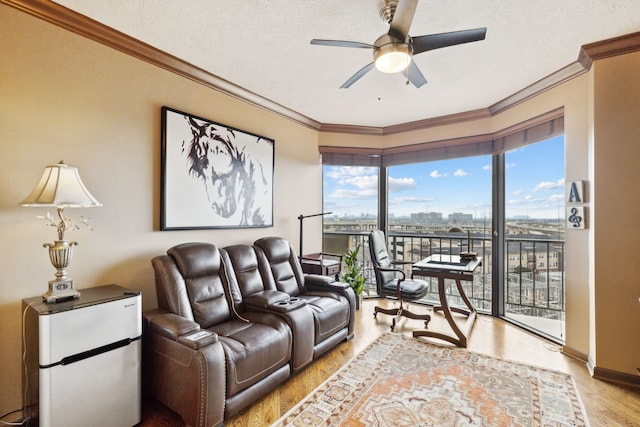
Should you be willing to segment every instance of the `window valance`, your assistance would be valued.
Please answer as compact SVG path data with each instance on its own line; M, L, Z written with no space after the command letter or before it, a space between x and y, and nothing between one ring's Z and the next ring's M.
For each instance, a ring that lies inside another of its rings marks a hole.
M319 150L322 155L322 163L328 165L359 166L389 166L475 156L496 154L522 146L538 142L562 134L564 130L564 108L560 108L494 133L421 143L381 149L375 149L351 147L320 146Z
M359 166L372 166L377 167L381 166L382 156L382 149L376 149L349 147L319 146L319 150L322 157L322 163L326 165Z

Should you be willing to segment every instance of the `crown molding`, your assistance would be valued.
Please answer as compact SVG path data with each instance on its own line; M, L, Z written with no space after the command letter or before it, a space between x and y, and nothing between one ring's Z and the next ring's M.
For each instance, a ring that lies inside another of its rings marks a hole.
M605 40L592 43L582 46L580 53L580 57L587 57L592 61L603 59L635 52L640 51L640 32L638 32L629 34Z
M0 2L72 32L191 80L236 99L246 102L254 106L318 131L377 136L400 133L492 117L582 74L591 68L593 61L634 52L640 51L640 32L588 44L581 47L576 61L486 108L410 122L382 127L341 124L321 123L273 101L245 89L189 63L58 4L44 0L0 0Z
M478 109L465 112L431 118L396 125L388 126L383 128L383 135L408 132L433 127L443 126L468 121L477 120L491 117L490 109Z
M528 129L532 128L543 123L545 123L564 116L564 107L560 107L555 109L519 123L497 131L492 134L492 139L498 139Z
M347 124L321 124L318 129L320 132L335 133L351 134L366 135L374 135L379 136L384 134L384 128L380 127L370 126L346 125Z
M320 123L310 118L230 82L178 58L67 8L52 2L43 0L0 0L0 2L79 35L171 72L229 96L316 130L320 129Z
M497 115L515 106L533 98L582 74L588 71L580 62L576 61L547 76L510 96L492 105L488 108L492 116Z

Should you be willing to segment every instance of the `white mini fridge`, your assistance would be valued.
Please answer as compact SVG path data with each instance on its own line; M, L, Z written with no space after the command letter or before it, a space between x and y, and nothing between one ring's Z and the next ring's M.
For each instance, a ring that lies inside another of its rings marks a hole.
M55 427L130 427L140 422L141 416L141 341L142 331L141 308L141 294L114 284L80 290L81 298L54 304L45 303L38 297L23 300L25 336L25 355L26 373L23 383L26 413L29 417L28 426Z

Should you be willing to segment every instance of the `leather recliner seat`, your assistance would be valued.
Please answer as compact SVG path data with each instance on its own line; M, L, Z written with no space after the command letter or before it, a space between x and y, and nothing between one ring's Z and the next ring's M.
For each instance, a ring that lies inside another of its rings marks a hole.
M144 343L144 361L145 385L152 396L180 415L188 426L216 426L268 393L288 378L292 372L302 369L319 354L353 336L355 297L347 285L319 275L317 289L305 296L299 291L297 297L277 288L270 265L259 246L238 245L220 249L209 243L185 243L169 249L167 254L153 258L152 263L155 272L158 308L143 312L145 332ZM318 304L319 298L327 298L324 304ZM323 285L327 295L320 296Z
M312 310L314 321L314 358L334 347L340 342L353 337L355 317L355 294L347 283L335 282L331 277L308 274L304 274L294 249L287 240L277 237L265 237L254 242L264 270L264 277L267 282L267 287L281 291L287 294L305 300Z

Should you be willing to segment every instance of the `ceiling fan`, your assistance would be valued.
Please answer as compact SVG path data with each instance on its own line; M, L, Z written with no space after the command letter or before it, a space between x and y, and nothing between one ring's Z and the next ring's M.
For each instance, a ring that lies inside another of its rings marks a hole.
M427 83L426 79L413 60L412 56L431 50L476 41L484 40L486 33L486 28L481 28L412 37L408 34L417 6L418 0L381 0L380 5L380 16L391 25L387 34L380 35L373 45L365 43L339 40L313 39L310 44L343 47L373 49L373 61L362 68L346 81L340 88L348 88L362 77L375 66L380 72L391 73L403 72L405 78L417 88Z

